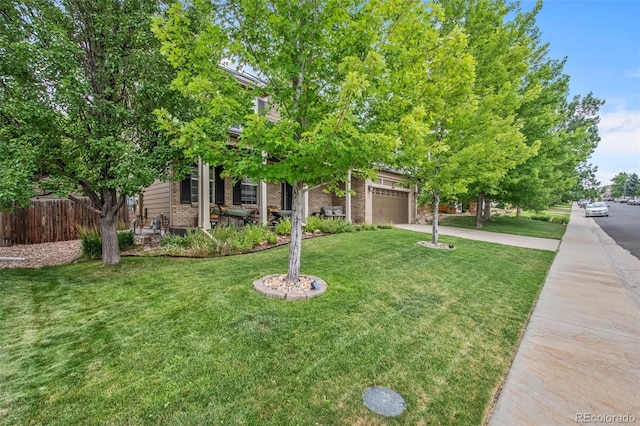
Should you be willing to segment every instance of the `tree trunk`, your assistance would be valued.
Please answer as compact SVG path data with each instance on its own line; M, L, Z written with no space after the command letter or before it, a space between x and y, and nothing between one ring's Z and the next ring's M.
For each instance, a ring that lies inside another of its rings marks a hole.
M484 198L483 194L479 194L477 199L476 220L476 228L482 229L483 219L483 212Z
M484 203L483 217L483 221L488 220L490 220L491 216L491 199L489 198L485 198Z
M117 226L117 214L109 213L105 216L100 218L100 229L102 240L102 256L103 264L107 265L116 264L120 261L120 252L118 243Z
M521 207L518 206L516 210L516 218L519 219L521 218L521 211L522 213Z
M434 201L433 202L433 209L432 234L432 243L436 246L438 243L438 234L439 212L439 203L440 205L439 190L433 190Z
M304 199L304 182L295 182L292 187L292 203L291 226L291 238L289 254L289 258L288 273L286 277L286 282L297 282L300 274L300 267L302 236L302 230Z
M104 189L102 193L102 202L100 218L100 229L102 241L102 256L103 264L108 265L117 264L120 260L120 251L118 242L117 227L117 213L124 204L126 196L122 195L119 196L116 189Z

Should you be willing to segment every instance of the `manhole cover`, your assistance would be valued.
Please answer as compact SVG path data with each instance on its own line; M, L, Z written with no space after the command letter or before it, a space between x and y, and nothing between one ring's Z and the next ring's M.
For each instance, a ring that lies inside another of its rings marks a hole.
M393 390L385 387L371 387L364 390L363 397L364 404L367 408L376 413L388 417L393 417L402 414L406 408L406 403L404 399L400 394Z

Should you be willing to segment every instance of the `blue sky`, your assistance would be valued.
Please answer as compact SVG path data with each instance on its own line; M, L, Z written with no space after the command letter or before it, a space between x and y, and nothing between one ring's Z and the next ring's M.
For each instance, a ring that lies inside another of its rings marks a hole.
M601 140L591 159L592 164L598 166L597 179L604 185L608 185L613 176L621 172L640 174L640 0L543 0L543 8L536 19L543 41L550 43L550 54L553 59L569 58L564 70L571 78L571 94L584 96L592 91L596 97L607 101L600 111L599 133ZM535 0L521 0L522 10L530 11L535 4Z

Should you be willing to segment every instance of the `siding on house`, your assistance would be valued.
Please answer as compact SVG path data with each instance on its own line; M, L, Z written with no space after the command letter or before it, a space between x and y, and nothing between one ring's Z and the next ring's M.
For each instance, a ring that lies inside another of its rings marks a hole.
M135 212L139 215L142 214L143 218L144 226L148 226L153 218L161 214L169 215L170 211L170 199L169 195L170 191L170 183L156 180L152 185L145 189L142 199L142 212Z

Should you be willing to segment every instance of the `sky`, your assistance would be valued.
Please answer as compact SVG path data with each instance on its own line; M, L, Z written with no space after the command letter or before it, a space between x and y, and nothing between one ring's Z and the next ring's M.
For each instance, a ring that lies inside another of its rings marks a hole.
M584 96L591 92L599 99L605 100L605 104L600 110L599 133L601 140L590 160L598 169L596 177L602 185L609 185L613 176L622 172L640 174L640 0L543 0L543 7L537 18L537 25L541 31L542 40L550 44L550 56L554 59L568 58L564 71L570 78L571 96L577 95ZM522 11L530 11L535 4L535 0L521 0Z

